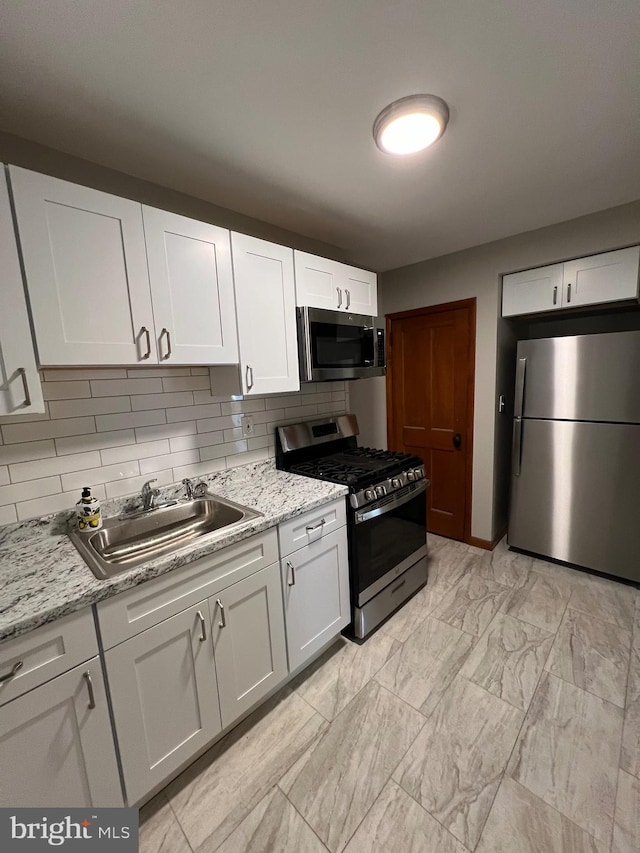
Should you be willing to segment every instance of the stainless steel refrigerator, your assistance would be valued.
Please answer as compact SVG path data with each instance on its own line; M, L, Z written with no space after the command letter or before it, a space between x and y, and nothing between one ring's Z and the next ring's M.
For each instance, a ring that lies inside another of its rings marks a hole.
M633 331L522 341L518 343L510 509L508 543L513 547L640 582L640 332Z

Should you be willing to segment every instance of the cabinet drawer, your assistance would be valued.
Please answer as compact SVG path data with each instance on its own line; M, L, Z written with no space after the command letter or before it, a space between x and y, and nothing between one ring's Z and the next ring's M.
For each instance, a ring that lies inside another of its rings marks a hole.
M14 676L0 683L0 706L98 654L97 638L91 607L82 610L43 626L27 634L0 644L0 679L11 673L14 667L21 663Z
M174 615L203 599L271 564L278 560L277 537L273 529L246 539L104 601L97 605L98 620L104 648L108 649L169 617Z
M332 502L319 507L305 514L291 519L279 525L278 530L281 557L284 557L298 549L316 541L346 524L346 507L344 498L340 498Z

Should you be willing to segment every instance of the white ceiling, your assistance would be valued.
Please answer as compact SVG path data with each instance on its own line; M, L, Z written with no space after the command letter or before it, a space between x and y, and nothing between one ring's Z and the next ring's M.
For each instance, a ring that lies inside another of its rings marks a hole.
M0 126L5 130L344 248L352 262L382 270L436 256L640 198L640 2L634 0L235 0L0 0ZM445 136L431 149L400 161L378 151L370 135L374 117L386 103L413 92L434 93L448 101L452 116Z

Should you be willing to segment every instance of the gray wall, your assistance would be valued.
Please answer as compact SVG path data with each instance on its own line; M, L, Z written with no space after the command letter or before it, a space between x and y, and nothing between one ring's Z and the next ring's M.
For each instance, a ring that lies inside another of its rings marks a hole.
M512 367L517 327L500 319L501 274L613 249L640 242L640 201L629 204L384 273L380 282L380 315L472 297L477 297L477 321L472 518L472 536L491 541L500 531L506 520L510 440L511 430L509 404L504 415L497 415L497 396L503 392L511 401L513 381ZM379 436L386 432L386 415L382 380L368 380L367 385L351 395L352 407L361 420L369 419L368 434Z
M260 238L341 261L345 259L343 250L336 247L244 215L209 202L90 162L22 138L0 131L0 163L16 165L116 195L133 199L139 202Z

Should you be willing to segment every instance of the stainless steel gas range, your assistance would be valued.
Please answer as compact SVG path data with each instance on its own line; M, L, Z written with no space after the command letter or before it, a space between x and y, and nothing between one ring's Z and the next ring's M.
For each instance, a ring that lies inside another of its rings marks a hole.
M359 432L356 416L349 414L280 427L276 431L276 463L278 468L309 477L343 484L349 487L347 520L350 570L352 621L349 632L355 639L362 640L427 582L426 490L429 485L421 458L401 453L358 447L357 438Z

